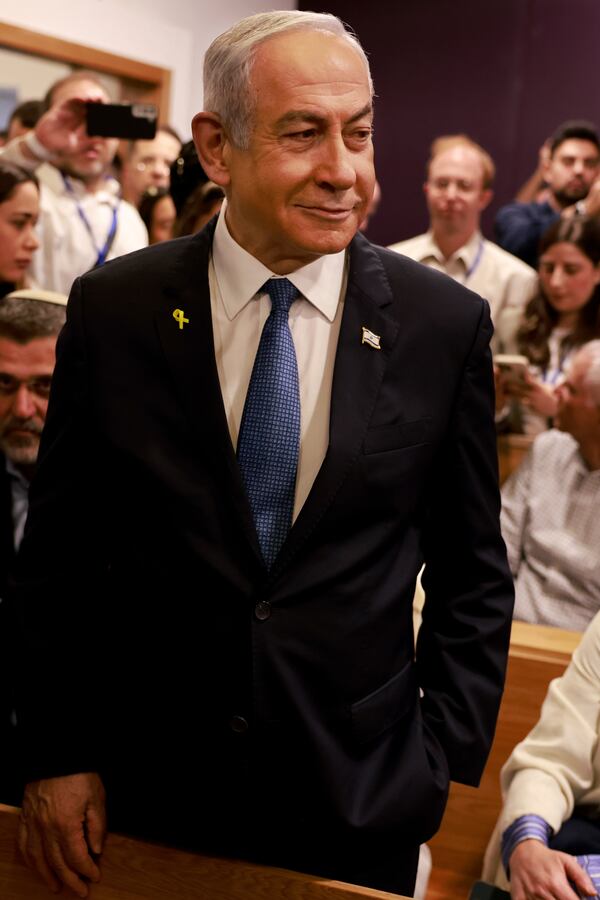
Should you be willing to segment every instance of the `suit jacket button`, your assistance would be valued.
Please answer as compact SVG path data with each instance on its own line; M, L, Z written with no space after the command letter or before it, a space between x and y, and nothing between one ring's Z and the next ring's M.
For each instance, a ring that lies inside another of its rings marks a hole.
M265 621L270 617L271 613L271 604L267 601L261 600L256 604L254 612L256 617L259 621Z
M232 731L238 734L242 734L248 731L249 725L246 719L240 716L236 715L230 719L229 725Z

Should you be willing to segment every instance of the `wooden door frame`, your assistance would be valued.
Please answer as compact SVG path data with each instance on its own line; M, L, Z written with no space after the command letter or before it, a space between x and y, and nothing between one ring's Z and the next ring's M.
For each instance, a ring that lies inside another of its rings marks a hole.
M168 122L169 110L171 72L167 69L54 37L0 21L0 46L93 70L119 77L149 83L148 91L139 99L158 104L160 122Z

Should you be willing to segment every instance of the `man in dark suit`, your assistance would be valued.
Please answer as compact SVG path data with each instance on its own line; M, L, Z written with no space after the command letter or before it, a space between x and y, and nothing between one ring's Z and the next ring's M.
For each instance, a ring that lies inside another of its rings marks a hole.
M365 54L335 17L279 11L246 19L212 43L205 64L205 111L194 118L194 135L204 169L227 192L220 218L197 235L126 257L78 280L72 291L22 553L19 588L28 652L20 706L28 775L20 836L23 853L52 886L64 882L85 897L85 880L99 877L93 854L101 851L106 797L111 828L410 894L420 843L435 833L443 813L450 778L477 784L491 741L503 683L513 593L499 529L488 305L457 284L355 235L374 187L371 87ZM426 602L415 659L411 608L416 576L424 561Z
M66 296L35 289L14 291L0 299L0 641L0 803L19 803L22 784L20 777L15 725L13 686L17 667L15 651L16 638L9 598L9 577L23 532L27 510L27 491L37 458L41 433L45 418L55 357L56 337L65 320Z

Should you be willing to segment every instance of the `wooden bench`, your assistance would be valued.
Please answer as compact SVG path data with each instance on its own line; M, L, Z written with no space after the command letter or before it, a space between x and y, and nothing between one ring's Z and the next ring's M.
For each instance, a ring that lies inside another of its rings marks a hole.
M452 785L447 809L439 833L429 842L433 865L427 896L428 900L461 900L468 897L471 886L480 877L484 853L501 808L499 777L501 768L516 744L523 739L536 722L550 681L562 674L581 638L581 633L513 622L506 684L494 742L480 787L476 789L457 784Z
M534 440L534 436L517 434L507 434L498 436L497 443L499 470L499 482L502 485L509 475L518 467L525 456Z
M89 900L285 900L399 900L399 895L317 878L290 871L219 858L202 856L109 833L101 860L102 882L90 886ZM15 845L19 810L0 804L0 899L5 900L50 900L54 896L38 877L25 866ZM64 889L60 897L73 898L72 891Z

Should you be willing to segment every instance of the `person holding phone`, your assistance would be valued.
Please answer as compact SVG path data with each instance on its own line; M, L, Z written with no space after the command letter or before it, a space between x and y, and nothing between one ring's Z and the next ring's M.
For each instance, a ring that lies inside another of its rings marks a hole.
M546 429L557 410L558 403L555 389L564 381L566 368L579 347L600 334L600 223L596 218L575 217L568 220L561 219L548 229L540 244L539 289L526 308L516 336L515 351L528 359L529 367L521 380L496 369L498 406L511 402L509 418L511 430L534 435Z
M31 266L30 273L35 281L47 289L67 293L76 277L102 264L107 260L146 246L148 242L147 231L136 209L120 197L120 186L109 172L118 146L118 139L88 135L86 131L86 102L107 103L110 99L104 87L93 73L77 72L53 84L45 98L46 111L33 130L9 143L0 152L0 158L17 164L37 174L41 185L41 211L39 229L41 248Z

